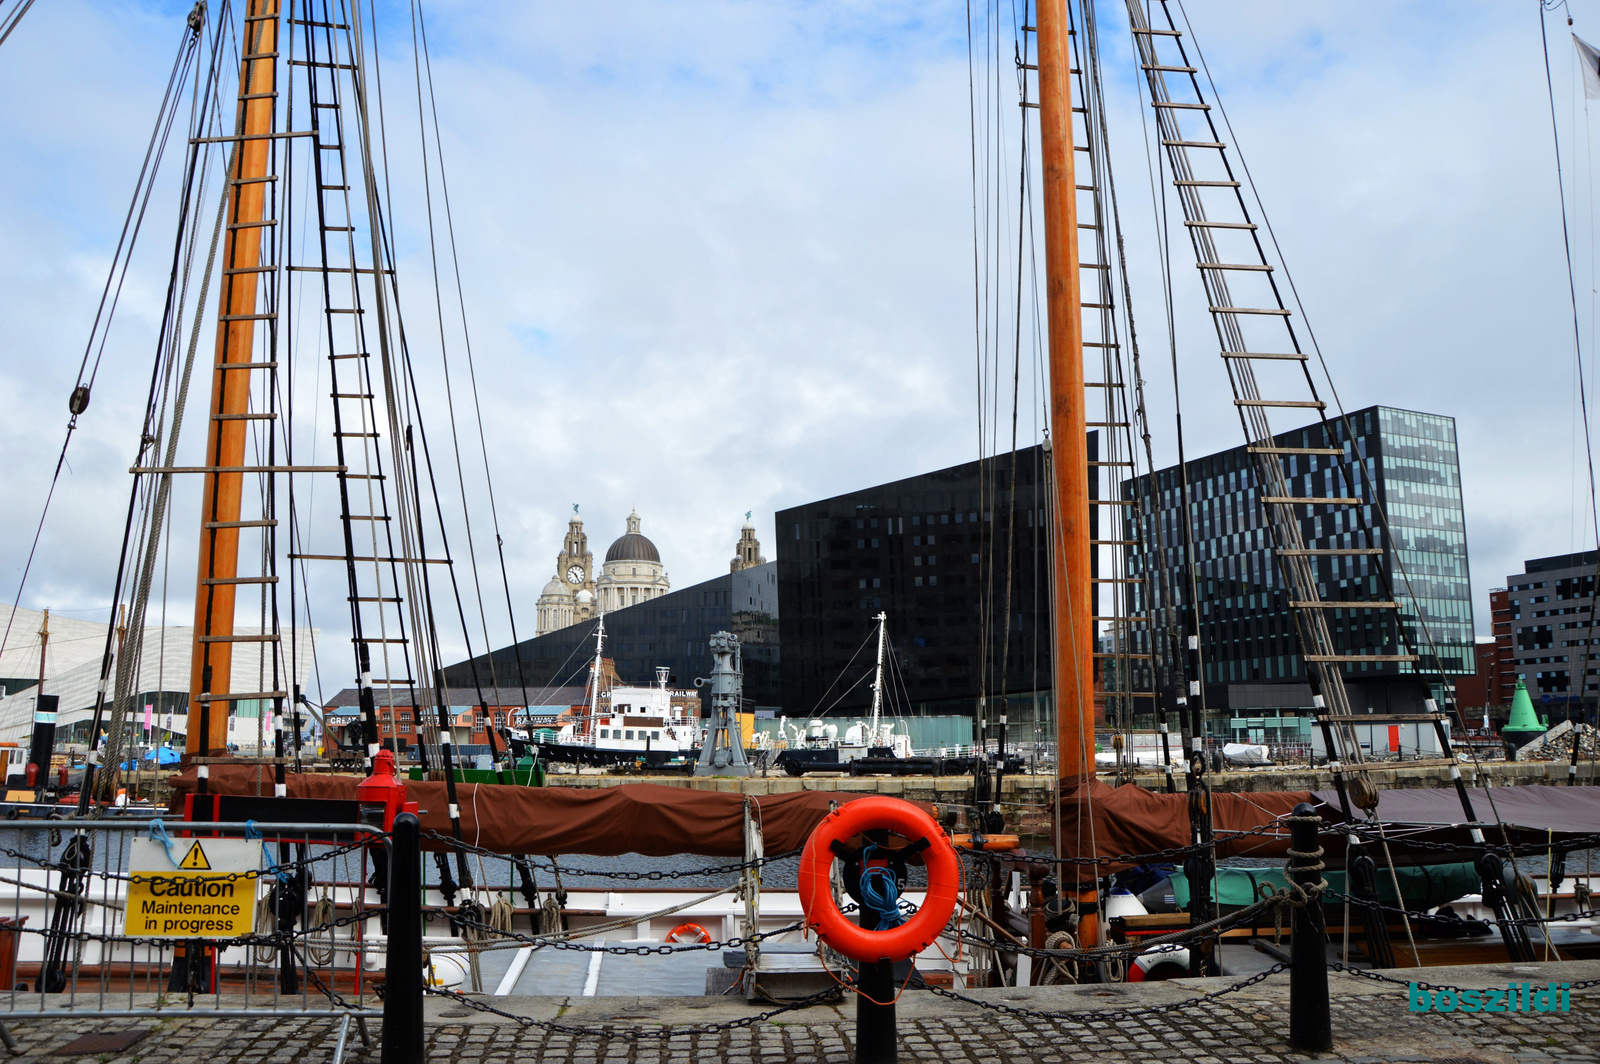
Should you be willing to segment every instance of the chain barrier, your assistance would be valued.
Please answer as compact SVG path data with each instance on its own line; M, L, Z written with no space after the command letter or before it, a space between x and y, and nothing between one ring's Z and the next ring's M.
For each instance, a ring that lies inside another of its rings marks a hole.
M1347 893L1328 888L1324 894L1332 900L1362 905L1396 916L1401 916L1413 919L1430 916L1426 911L1410 910L1369 899L1361 899ZM1519 917L1495 922L1521 926L1535 926L1600 918L1600 909L1590 909L1565 914L1535 917ZM1478 919L1471 917L1459 917L1462 921Z
M1205 1004L1260 983L1272 976L1288 970L1289 965L1280 963L1228 987L1189 999L1155 1006L1131 1006L1127 1008L1072 1011L1041 1010L970 997L952 989L935 986L916 979L912 985L948 999L974 1005L986 1010L1035 1019L1087 1022L1164 1014Z
M719 1023L647 1028L586 1027L536 1019L507 1012L455 991L425 986L424 993L447 999L478 1012L510 1020L525 1028L538 1028L556 1033L612 1039L617 1038L633 1041L649 1038L667 1039L717 1033L747 1028L768 1021L777 1016L836 1000L842 992L841 987L832 987L764 1012Z
M746 936L735 936L727 940L692 943L667 943L651 946L594 946L570 941L570 936L532 936L510 931L503 931L482 923L457 915L454 921L457 925L467 927L493 937L497 948L516 946L552 947L557 950L637 956L666 955L723 949L736 949L771 938L801 930L805 927L803 921ZM479 945L479 951L492 947Z
M1448 984L1439 984L1417 980L1406 980L1384 975L1376 971L1358 968L1333 960L1329 965L1332 970L1387 984L1410 987L1414 984L1417 988L1432 991L1444 990L1459 995L1463 992L1463 988ZM1579 990L1600 986L1600 978L1570 982L1568 989ZM1483 990L1477 989L1471 992L1482 994Z
M563 876L604 878L629 882L656 882L708 877L743 872L783 860L798 857L802 851L797 849L756 859L706 868L638 871L573 868L557 864L553 857L547 857L550 871ZM452 836L431 830L420 831L421 837L459 849L464 853L510 861L519 856L525 856L531 863L537 859L535 855L510 855L455 840ZM542 870L547 866L533 865L536 870Z

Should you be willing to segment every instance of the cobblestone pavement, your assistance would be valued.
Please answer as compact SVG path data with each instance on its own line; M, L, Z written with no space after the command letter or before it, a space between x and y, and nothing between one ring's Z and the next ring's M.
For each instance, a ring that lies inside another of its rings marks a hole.
M1410 1013L1406 990L1339 975L1331 978L1334 1051L1313 1056L1287 1048L1287 976L1242 991L1163 1014L1133 1013L1115 1019L1073 1020L1070 1010L1149 1006L1194 996L1195 982L1119 988L1045 988L980 992L986 1001L1068 1013L1051 1017L1014 1016L911 991L900 1001L900 1060L946 1064L981 1061L1118 1062L1180 1061L1213 1064L1600 1064L1600 990L1573 993L1570 1013ZM785 1014L752 1029L650 1036L664 1024L716 1023L750 1014L743 1005L711 999L499 999L485 999L529 1018L640 1033L638 1037L575 1035L464 1011L455 1001L430 1001L426 1026L426 1060L456 1064L655 1064L683 1060L755 1064L853 1061L853 1007L817 1007ZM331 1061L338 1023L328 1020L239 1020L165 1016L146 1020L12 1020L8 1025L21 1046L15 1061L92 1061L96 1064L284 1064ZM1428 969L1426 979L1472 987L1592 978L1600 974L1600 961L1581 964ZM53 1054L81 1034L140 1029L149 1032L127 1051L68 1057ZM364 1047L352 1028L349 1060L375 1063L378 1046Z

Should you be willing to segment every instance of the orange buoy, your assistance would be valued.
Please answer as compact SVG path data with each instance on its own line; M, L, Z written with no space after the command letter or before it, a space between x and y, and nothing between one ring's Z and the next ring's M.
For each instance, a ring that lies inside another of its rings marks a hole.
M666 941L674 943L704 943L712 940L710 933L702 926L696 923L683 923L673 928L666 936Z
M802 854L798 875L800 899L808 928L814 928L821 940L838 952L861 962L900 961L911 958L933 943L948 924L956 906L960 867L955 851L935 820L917 806L886 796L870 796L848 802L827 816L811 834ZM867 931L848 919L834 902L829 876L836 856L835 845L871 830L887 830L910 841L927 843L921 854L928 873L928 888L923 904L908 920L896 927Z

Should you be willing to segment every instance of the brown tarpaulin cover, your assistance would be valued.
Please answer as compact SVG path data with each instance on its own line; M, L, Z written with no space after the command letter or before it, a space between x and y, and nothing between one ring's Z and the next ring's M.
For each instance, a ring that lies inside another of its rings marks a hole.
M464 842L507 854L612 856L629 853L659 856L678 854L743 857L743 795L649 784L594 788L528 787L484 785L462 783L457 786ZM768 855L800 849L817 824L828 814L830 802L845 803L865 795L819 791L756 797ZM451 830L445 782L407 781L407 798L420 804L422 829L448 836ZM360 779L352 776L288 773L288 797L354 800ZM256 766L212 765L208 788L213 794L258 795ZM196 791L196 776L193 770L171 778L173 810L182 810L184 795ZM424 838L424 849L448 849L448 844ZM262 791L270 794L273 779L268 771Z
M1145 855L1190 844L1190 819L1187 793L1167 794L1130 785L1114 787L1095 779L1086 787L1068 785L1061 797L1061 839L1057 850L1061 856L1113 858L1124 855ZM1302 801L1316 805L1316 797L1309 791L1290 792L1212 793L1211 800L1218 857L1241 856L1264 857L1284 855L1288 847L1289 832L1287 823L1261 834L1229 841L1227 833L1258 828L1288 814Z

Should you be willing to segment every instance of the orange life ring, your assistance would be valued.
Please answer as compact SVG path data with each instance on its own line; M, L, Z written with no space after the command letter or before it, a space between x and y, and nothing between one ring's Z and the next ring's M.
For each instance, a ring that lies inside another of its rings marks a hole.
M712 941L710 933L702 926L696 923L684 923L673 928L666 936L666 941L674 943L703 943Z
M908 960L933 943L949 922L956 904L959 879L958 858L941 828L926 812L907 802L883 796L869 796L845 803L818 824L805 845L798 871L798 887L807 926L815 929L820 939L838 952L861 962ZM829 878L835 855L832 845L873 829L886 829L909 840L928 839L928 847L921 852L930 880L923 905L904 923L890 929L867 931L845 917L834 901Z

